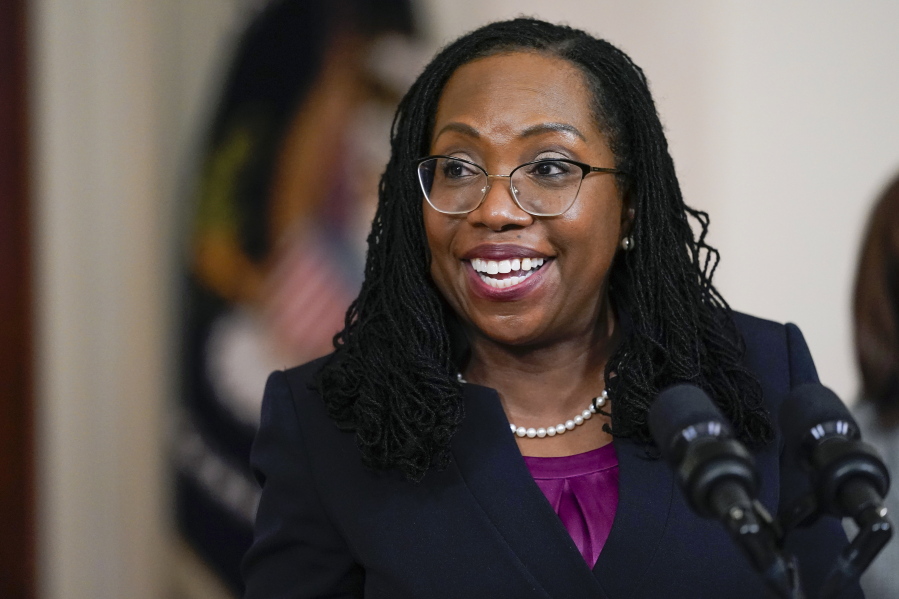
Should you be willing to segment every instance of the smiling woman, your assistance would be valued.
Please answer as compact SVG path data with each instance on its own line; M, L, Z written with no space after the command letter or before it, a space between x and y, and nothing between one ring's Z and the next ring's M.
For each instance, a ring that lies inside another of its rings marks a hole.
M780 440L769 419L795 384L817 378L799 329L733 313L711 283L718 253L704 242L709 218L685 205L643 72L620 50L581 31L528 18L487 25L450 44L426 68L399 107L369 243L365 280L331 356L270 377L252 460L263 489L253 546L243 563L249 597L763 597L765 586L719 525L693 515L653 446L646 412L661 388L684 381L703 388L730 420L738 437L754 449L762 480L760 500L772 512L791 497L780 494L780 481L800 474L779 459ZM787 550L798 556L809 593L814 594L845 539L836 520L824 520L787 538ZM695 238L687 218L693 217L701 234Z
M559 159L614 167L613 155L593 115L589 90L579 70L566 60L529 51L488 56L460 67L446 84L437 109L431 152L482 163L495 172L510 172L509 185L491 184L487 180L474 192L481 197L462 214L449 215L425 208L424 221L431 257L430 277L469 334L471 357L466 364L468 378L508 391L502 395L517 422L556 420L602 390L601 373L615 332L610 315L608 280L611 265L633 217L612 176L597 173L588 177L577 167ZM506 346L541 348L554 354L540 359L569 366L570 372L554 369L558 381L546 372L523 375L511 362L506 385L494 384L487 373L502 375ZM537 270L511 272L511 261L518 258L542 264ZM568 391L551 403L544 400L540 385ZM567 389L556 385L580 379L579 388ZM476 274L475 262L486 263L486 276ZM443 184L445 194L454 194L458 188ZM535 204L550 215L535 216Z

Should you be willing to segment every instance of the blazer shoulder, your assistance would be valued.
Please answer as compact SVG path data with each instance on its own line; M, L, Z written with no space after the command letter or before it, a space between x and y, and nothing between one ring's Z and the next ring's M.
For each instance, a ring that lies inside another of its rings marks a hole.
M734 322L738 329L745 338L748 335L755 337L764 337L783 338L785 324L774 321L754 316L744 313L733 311L732 315Z
M272 372L267 382L265 395L280 396L291 405L293 411L299 419L301 427L305 428L311 424L320 424L330 421L324 400L314 385L317 373L331 360L333 353L298 366ZM263 400L262 418L266 419L266 401Z
M784 324L738 312L733 312L734 322L743 339L748 364L760 375L781 373L787 377L789 387L811 382L818 382L818 375L809 349L802 333L798 326L792 323Z
M281 371L291 385L298 384L307 387L312 385L316 376L320 370L332 360L334 352L302 364L285 369Z

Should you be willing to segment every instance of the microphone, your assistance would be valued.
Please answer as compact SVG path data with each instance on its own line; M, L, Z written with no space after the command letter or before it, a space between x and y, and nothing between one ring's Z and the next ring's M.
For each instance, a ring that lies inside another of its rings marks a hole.
M892 536L892 526L882 501L889 488L890 480L888 471L874 448L862 442L859 427L844 404L832 391L816 382L796 387L781 407L780 420L788 452L799 459L809 473L813 493L798 502L788 514L793 523L805 524L821 514L829 514L838 518L851 517L858 525L859 533L841 554L824 584L822 596L835 596L841 589L860 576Z
M681 384L663 390L652 405L648 417L650 431L664 458L675 471L679 482L692 509L702 517L721 519L727 518L731 508L737 505L745 508L757 492L758 480L753 458L740 443L734 440L730 425L703 390L693 385Z
M648 418L650 431L663 457L673 469L690 506L699 516L720 520L763 578L770 589L783 598L800 596L798 576L794 560L785 560L779 551L780 529L757 499L759 480L753 457L740 442L735 439L730 424L704 391L694 385L683 384L663 389L650 408Z
M780 409L780 420L788 450L799 456L810 471L819 511L833 516L858 518L864 511L874 506L881 506L890 484L889 473L874 449L861 441L860 429L842 401L829 389L815 382L796 387Z

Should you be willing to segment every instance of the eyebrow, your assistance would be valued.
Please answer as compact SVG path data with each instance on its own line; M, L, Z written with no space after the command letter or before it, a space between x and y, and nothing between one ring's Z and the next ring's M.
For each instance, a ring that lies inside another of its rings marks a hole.
M520 139L539 135L549 132L555 132L568 133L574 135L584 141L587 141L585 136L574 126L566 123L550 122L552 123L542 123L528 127L519 134ZM435 135L435 139L447 131L454 131L474 138L478 140L481 136L477 129L467 124L456 122L451 122L446 125Z
M457 122L451 122L442 128L433 138L436 139L445 132L450 131L454 131L478 139L481 137L479 132L475 128L465 124Z
M536 136L548 132L561 132L573 134L582 140L586 142L586 137L575 127L571 124L551 122L553 123L545 123L534 125L523 130L520 135L521 138Z

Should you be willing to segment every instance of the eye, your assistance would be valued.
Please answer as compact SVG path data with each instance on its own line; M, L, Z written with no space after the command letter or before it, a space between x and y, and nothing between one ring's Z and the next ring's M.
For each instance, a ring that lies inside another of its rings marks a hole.
M442 159L441 171L446 179L463 179L463 178L476 176L480 174L475 167L467 163L458 160Z
M532 165L528 170L528 175L536 177L557 177L569 175L572 171L572 166L563 161L553 160L543 160Z

